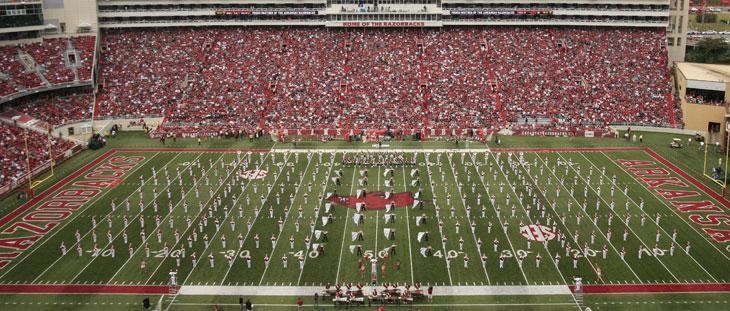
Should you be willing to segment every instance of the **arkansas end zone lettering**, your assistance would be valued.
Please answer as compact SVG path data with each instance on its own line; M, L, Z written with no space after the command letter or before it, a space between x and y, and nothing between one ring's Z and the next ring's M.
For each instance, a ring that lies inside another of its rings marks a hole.
M113 188L122 182L122 177L146 158L142 156L115 156L83 176L81 180L74 181L69 188L62 190L49 199L41 203L27 214L0 232L0 269L4 269L8 265L23 252L59 225L59 223L65 220L91 200L99 195L103 189Z
M649 190L654 192L666 205L671 206L680 214L684 215L694 224L701 226L702 231L717 243L730 243L730 230L717 228L721 225L730 225L730 214L726 213L726 210L718 206L712 201L700 199L700 193L689 189L688 185L679 178L670 175L669 171L652 161L618 159L617 162L638 181L644 183ZM730 245L726 245L726 250L730 251Z

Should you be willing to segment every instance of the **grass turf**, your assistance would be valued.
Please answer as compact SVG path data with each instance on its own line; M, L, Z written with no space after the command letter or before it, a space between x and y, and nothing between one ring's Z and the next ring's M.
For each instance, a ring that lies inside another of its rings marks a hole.
M187 285L317 285L335 281L367 282L370 274L361 275L357 265L358 256L349 253L350 232L362 230L365 234L363 249L382 256L384 248L395 243L399 253L379 262L386 263L386 275L378 280L444 285L566 284L575 275L582 275L588 284L595 283L595 267L602 267L606 283L726 282L728 271L722 268L727 259L711 242L615 163L617 159L650 159L643 151L609 152L524 153L524 164L515 165L514 170L496 171L496 161L506 165L507 153L496 157L482 153L468 154L463 160L457 155L449 161L443 152L439 161L433 152L428 160L435 165L419 165L424 199L432 200L423 210L404 208L395 209L396 223L388 226L397 230L396 241L387 241L382 233L384 227L382 211L367 211L365 224L356 225L352 220L353 210L338 206L334 208L335 221L325 227L316 219L316 229L329 231L325 254L304 251L304 237L312 237L308 221L315 219L314 207L323 207L319 197L334 190L341 194L353 194L361 167L340 166L343 153L325 154L308 161L305 154L253 153L239 157L236 153L157 151L121 151L116 155L145 156L144 160L125 175L123 183L99 195L93 203L73 215L73 220L62 224L0 273L1 283L81 284L166 284L169 270L178 269L178 279ZM547 208L547 214L555 221L564 213L572 215L557 226L573 241L577 231L585 242L594 231L598 241L591 244L588 258L581 258L576 270L557 242L546 247L534 242L529 250L518 225L535 223L538 217L533 203L515 204L520 193L529 198L528 186L537 189L535 201L545 205L556 202L556 208ZM504 137L504 145L496 147L605 147L638 145L620 140L599 139ZM227 196L220 201L231 211L227 216L219 207L198 236L210 236L210 247L199 241L186 250L187 255L178 268L175 258L159 253L166 242L172 250L179 250L192 230L196 230L212 198L223 194L224 188ZM676 161L681 158L701 156L701 152L692 147L676 150L666 147L672 136L646 133L644 144L671 160L682 169L699 178L702 161ZM640 260L634 254L639 245L653 246L656 229L663 229L663 251L668 247L668 232L677 228L681 239L693 241L693 253L703 255L647 256ZM190 139L167 144L170 148L269 148L273 143L216 139L203 141L200 147ZM629 186L628 196L616 195L614 204L622 209L629 200L629 209L614 213L608 208L609 200L598 194L597 179L609 184L612 174L617 174L616 193ZM651 224L631 227L630 240L625 243L618 238L627 226L618 221L626 213L631 213L635 225L642 213L664 215L661 228ZM229 176L219 163L241 165L245 157L248 170L259 166L271 173L262 180L237 180L234 169ZM105 151L86 151L61 166L46 187L100 155ZM136 135L125 134L110 141L113 147L160 147L156 141L145 140ZM393 192L415 192L419 188L411 185L410 167L395 169ZM368 167L369 192L385 189L382 167ZM298 143L297 148L368 148L367 144L354 145L341 142L324 143ZM417 251L428 244L414 240L418 231L428 231L437 256L425 257ZM393 147L454 148L454 143L395 142ZM583 212L581 225L567 209L570 200L575 210L585 200L592 210L598 201L599 210ZM168 168L172 183L153 186L151 179L152 166L161 176L164 166ZM91 216L97 219L97 243L102 250L100 256L91 256ZM538 174L541 166L569 161L582 168L584 175L568 166ZM107 244L107 214L112 216L111 232L117 255L111 259ZM146 206L142 213L135 202L127 212L123 200L129 196L134 203L141 188ZM140 232L139 214L144 215L146 239L150 246L150 258L146 257ZM200 188L198 197L193 192L195 179L184 170L196 160L203 164L193 171ZM131 258L122 237L124 214L128 217L127 239L134 247ZM342 185L331 184L331 168L343 170ZM77 228L82 235L83 255L76 255L74 233ZM479 265L477 238L483 241L481 249L489 258L486 267ZM8 212L22 203L16 198L8 197L2 201ZM474 196L481 192L486 217L482 218ZM439 206L444 225L442 234L436 222L435 206ZM157 214L150 206L154 188L159 193ZM614 237L609 244L607 217L613 213L615 218L611 227ZM415 226L415 216L425 214L429 220L424 226ZM298 233L294 227L300 205L304 209ZM609 259L603 260L599 254L603 244L609 246ZM625 261L618 259L618 251L622 246L629 250ZM254 257L252 269L244 265L243 254ZM61 258L58 248L62 240L70 252ZM501 269L496 264L500 254L507 256L505 268ZM304 270L299 270L297 260L300 253L306 258ZM637 205L638 198L643 198L648 206L642 212ZM265 253L272 257L268 269L261 261ZM194 268L189 256L197 252L199 264ZM289 257L289 268L282 269L281 256ZM595 171L590 182L584 174L591 166ZM536 267L535 256L539 253L543 258L541 268ZM468 269L462 266L465 253L471 258ZM521 266L516 263L515 254L526 255ZM509 196L515 206L515 216L505 200ZM501 242L496 253L491 246L495 237ZM233 255L236 259L230 267L224 255ZM551 258L561 252L562 260L556 265ZM471 232L468 219L476 221L476 231ZM212 223L217 216L222 222L219 230ZM215 257L215 267L209 267L208 255ZM161 222L158 230L154 220L154 215L160 215ZM425 164L425 154L419 153L417 162ZM181 232L181 241L175 242L174 230ZM260 247L256 248L253 236L260 235ZM278 243L272 247L269 237L278 236ZM606 167L606 176L597 177L601 167ZM110 208L112 199L119 205L113 213ZM244 244L239 248L237 235L244 236ZM495 205L488 202L489 194L495 194ZM277 221L281 217L284 231L279 232ZM499 225L506 221L509 227L505 233ZM440 240L443 236L450 238L444 248ZM455 255L447 269L447 254ZM268 218L269 207L274 208L274 218ZM170 200L164 193L166 186L171 189ZM227 245L223 247L220 237L226 235ZM294 248L289 245L289 236L294 236ZM206 205L203 211L198 210L199 201ZM494 224L491 233L487 233L490 220ZM157 242L157 230L162 234L162 242ZM186 217L191 217L192 227L186 225ZM280 203L276 204L275 193L280 193ZM188 212L183 211L183 202L188 202ZM480 172L485 172L484 182L478 178ZM249 232L245 226L250 219L252 228ZM235 181L229 192L225 184ZM400 270L393 269L396 261L400 262ZM183 170L177 181L176 168ZM457 242L460 237L465 241L461 248ZM237 206L245 206L241 217ZM589 221L596 213L599 222ZM174 205L171 213L168 209L168 201ZM284 207L292 211L285 218ZM569 187L578 189L569 196ZM211 176L207 186L203 176ZM144 259L147 268L139 268ZM229 226L232 218L236 228Z

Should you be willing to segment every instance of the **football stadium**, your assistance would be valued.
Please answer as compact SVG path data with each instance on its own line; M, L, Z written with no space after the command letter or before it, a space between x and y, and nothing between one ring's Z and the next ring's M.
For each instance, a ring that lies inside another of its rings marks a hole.
M730 205L727 192L730 65L685 62L690 14L727 10L725 1L697 4L681 0L0 0L0 310L724 310L730 305Z

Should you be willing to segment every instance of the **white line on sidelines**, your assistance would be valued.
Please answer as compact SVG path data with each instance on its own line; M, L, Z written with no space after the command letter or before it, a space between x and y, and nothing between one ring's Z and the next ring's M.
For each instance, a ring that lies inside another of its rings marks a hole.
M322 286L193 286L185 285L180 288L179 295L211 295L215 296L219 295L252 296L309 296L316 292L321 292L325 288ZM571 295L570 287L564 285L522 285L518 286L440 286L436 287L434 292L439 296L466 296L485 295L489 296L512 295Z

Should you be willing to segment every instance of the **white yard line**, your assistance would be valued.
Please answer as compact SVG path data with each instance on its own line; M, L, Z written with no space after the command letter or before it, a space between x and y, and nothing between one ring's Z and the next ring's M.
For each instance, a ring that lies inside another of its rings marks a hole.
M328 171L326 178L325 185L322 189L322 197L319 201L319 206L321 206L323 202L327 199L326 197L327 191L326 193L327 184L329 184L331 174L334 168L336 154L332 154L332 158L330 164L330 168ZM299 276L297 280L298 287L301 283L301 279L303 274L304 269L300 269ZM313 240L314 234L314 230L312 230L309 235L310 242ZM319 214L315 214L315 231L317 226L318 221L317 220ZM305 254L304 259L304 268L306 268L306 262L309 256ZM310 250L306 249L305 251L307 252Z
M415 284L414 277L414 271L412 255L411 233L410 228L410 220L409 211L410 207L406 206L406 214L408 238L409 254L410 269L411 275L411 284ZM402 167L403 183L404 192L405 191L409 190L407 188L406 174L405 167Z
M480 247L478 243L475 231L471 227L471 221L473 220L467 217L467 225L469 226L467 230L471 231L474 243L474 245L477 250L479 256L478 260L481 261L481 257L482 255ZM462 208L466 215L466 201L465 203L466 198L462 192L457 186L459 193L460 200L462 204ZM455 186L460 182L456 178L456 171L454 166L450 159L448 159L449 164L453 174L450 175L454 178ZM488 285L491 285L491 281L487 270L486 265L482 264L482 267L486 277ZM472 153L467 154L471 157ZM465 172L467 169L465 166L464 168ZM478 171L476 176L479 176ZM523 275L524 277L524 270Z
M213 191L213 195L207 200L203 207L208 206L212 200L215 200L215 196L229 181L230 177L237 172L237 168L241 161L239 160L231 171L222 182L221 184L217 186L215 191ZM156 273L163 265L166 259L170 257L172 251L170 251L158 264L144 284L149 284L150 280L154 277ZM174 250L177 245L185 241L184 237L191 228L195 231L195 226L193 224L180 234L181 237L178 242L174 243L170 249ZM191 269L183 282L178 284L183 284L192 274L197 265L191 267ZM227 217L235 212L231 209L225 218L220 222L221 226L225 225ZM222 230L220 230L215 232L214 236L209 241L208 247L210 247L214 242L216 234ZM205 213L205 207L197 215L195 218L200 223L199 217ZM201 261L205 259L203 255L207 249L206 247L201 253L200 258ZM214 167L218 164L213 164L206 172L206 174ZM191 192L192 188L184 195L186 196ZM219 160L224 158L222 156ZM240 199L241 195L237 198ZM260 162L263 164L264 161ZM223 160L224 164L225 160Z
M184 173L188 170L193 166L194 161L190 161L190 164L183 170L181 172L180 176L176 177L169 183L159 192L146 204L144 206L143 210L135 214L128 223L125 227L112 237L112 241L102 246L101 250L99 252L99 256L94 257L71 279L70 283L74 283L75 280L94 262L96 258L101 257L101 254L106 250L108 246L113 245L113 242L130 226L135 222L134 220L138 219L144 212L155 200L158 197L167 189L173 184L175 180L181 179ZM183 153L178 153L171 161L171 162L179 157ZM201 152L196 159L198 159L202 154ZM172 212L172 209L168 214L169 216ZM161 221L160 225L164 224ZM143 244L140 244L140 249ZM152 235L150 233L150 238Z
M380 257L379 256L378 243L379 237L378 239L379 233L378 234L379 222L379 212L380 211L376 210L376 216L375 237L374 256ZM378 166L377 191L380 191L380 166Z
M81 213L76 213L73 218L67 221L64 226L55 231L51 236L42 243L36 247L25 257L14 265L0 277L0 279L14 268L18 264L27 258L36 250L42 247L46 242L54 237L57 233L62 231L66 226L74 221ZM34 283L52 267L65 256L60 256L35 278L32 283ZM150 158L145 160L144 164L138 166L127 175L127 177L133 174L160 153L158 152ZM134 195L138 190L142 188L149 179L145 179L141 185L127 196L125 200ZM87 205L92 207L99 199L114 191L108 191L96 199L92 202ZM74 243L67 248L67 256L71 252L78 243L74 239ZM88 236L95 228L92 227L89 231L82 235L80 240L82 240ZM115 211L111 211L103 217L101 221L114 212ZM172 159L166 163L165 166L169 165L169 164Z
M715 282L717 282L717 279L702 265L696 260L693 255L689 254L687 254L696 264L699 267ZM677 214L676 215L676 211L672 208L666 205L663 200L659 199L654 192L648 191L650 192L654 195L656 199L670 210L672 210L678 218L684 221L684 218ZM601 172L599 168L589 159L582 154L584 153L578 153L594 167L598 170L599 174ZM671 241L671 235L661 226L657 226L666 237ZM638 205L633 199L628 196L625 196L637 207L638 207ZM647 212L642 209L638 209L642 212L641 213L650 217L652 217L646 213ZM618 190L618 186L609 179L608 184L610 184L614 185ZM614 161L606 156L602 151L601 153L610 161L608 162L614 163ZM601 174L601 178L607 177L605 178L609 178L603 174ZM638 184L641 184L644 188L646 187L643 182ZM602 197L601 200L605 203L606 203L604 199ZM619 214L614 211L613 212L617 215ZM680 247L683 252L684 248Z
M286 163L288 162L288 157L285 157L281 170L277 174L271 188L270 189L265 197L258 214L255 215L254 224L258 217L263 210L264 204L268 202L268 198L270 194L273 190L277 182L283 171L286 167ZM209 240L208 248L207 246L202 250L200 256L201 260L205 258L205 254L208 249L213 245L215 238L222 230L217 230ZM221 225L225 225L226 221L230 215L234 214L233 208L244 195L243 191L240 196L237 197L236 201L233 202L232 207L228 214L220 221ZM184 280L179 284L184 285L192 275L194 271L198 265L191 267L190 271ZM261 166L265 163L266 159L271 153L267 153L261 160L260 164L256 168L256 170L260 170ZM224 181L224 185L228 180L229 176ZM234 256L234 263L237 258L239 256ZM249 179L247 185L253 181ZM233 266L230 264L229 268ZM248 190L247 186L245 189ZM248 236L249 231L246 236ZM252 227L253 229L253 222Z
M716 243L709 239L707 235L702 233L694 226L690 223L683 217L672 207L667 205L664 200L659 197L655 192L649 190L644 183L638 182L645 189L650 193L660 202L677 216L677 218L683 221L689 228L702 237L702 239L706 241L722 255L727 259L730 260L730 256L725 252L717 247ZM600 153L607 158L612 164L618 167L621 171L626 172L626 170L622 167L615 163L614 160L609 157L603 152ZM638 207L638 205L632 197L626 196L634 205ZM595 164L582 153L580 153L583 157L587 159L595 168ZM681 176L675 176L678 178L686 181L686 179ZM713 198L708 199L714 202L716 201ZM664 165L660 163L657 163L663 166L664 168ZM661 227L662 231L665 230ZM705 194L704 192L699 192ZM681 249L684 251L684 248Z
M276 242L273 247L271 251L271 255L272 259L278 245L282 244L281 240L280 242L281 235L284 231L287 222L290 217L288 215L291 211L293 207L297 197L299 195L299 191L304 183L304 179L305 179L310 166L313 161L313 157L307 159L308 162L304 170L302 177L299 181L297 186L294 192L294 194L290 203L289 212L284 215L284 219L282 227L277 236ZM264 269L259 284L261 286L265 277L267 270L268 272L268 267L272 265L270 262Z
M179 295L204 296L224 296L228 295L235 296L297 296L308 297L316 292L320 292L325 288L322 286L182 286L179 291ZM553 295L571 295L570 287L563 285L521 285L519 286L439 286L434 288L434 293L438 296L500 296L504 295L508 296ZM447 306L454 306L452 303ZM322 303L323 306L328 303ZM294 304L290 304L286 306L291 306Z
M232 264L230 264L224 276L221 280L220 285L226 280L231 271L233 266L238 259L240 259L239 253L240 253L243 246L247 240L251 231L248 229L245 235L243 241L237 249ZM263 203L258 213L255 213L253 223L252 221L251 228L253 228L259 218L259 216L263 210ZM247 183L245 190L238 198L237 200L244 196L244 193L246 191L249 190L249 186L253 179L250 179ZM271 189L273 189L276 184L276 182L281 174L279 173L275 178L274 182ZM264 198L267 203L271 191L268 191ZM261 160L261 166L265 161L269 154L268 154ZM287 162L287 159L284 159L284 166ZM232 205L232 207L236 205L237 201ZM259 171L260 166L255 168Z
M508 232L504 231L503 227L504 223L500 214L496 209L495 204L491 203L491 199L487 198L495 213L499 222L498 224L499 228L498 230L502 230L506 238L511 250L515 260L516 262L517 260L516 256L518 255L509 236ZM521 265L518 264L519 269L525 281L525 283L529 285L529 282L523 269ZM484 182L480 177L476 177L479 178L486 193L488 193L486 186ZM495 163L498 166L494 169L502 170L495 158ZM490 152L485 153L485 157L489 157L492 153ZM477 165L472 157L472 162L474 162L473 167ZM552 257L548 250L548 257ZM509 182L506 176L505 175L505 179Z
M434 197L436 197L436 194L431 177L432 176L430 168L430 157L427 153L425 156L424 154L425 161L425 165L427 169L427 175L429 176L429 180L428 185L430 186L432 195ZM443 255L444 260L447 270L449 278L449 285L453 285L452 275L451 274L450 265L447 259L448 254L447 249L443 248L444 256ZM443 234L439 230L439 234L441 238L440 241L443 239ZM437 152L436 157L441 156ZM440 221L440 217L437 217L437 221ZM405 171L404 173L404 180L405 178ZM434 207L436 203L434 200ZM419 174L419 180L421 177ZM443 247L443 243L441 243L442 247Z
M342 241L340 249L340 253L338 262L337 273L335 283L336 285L339 281L339 279L342 257L342 253L344 248L346 235L347 231L347 225L349 221L349 214L350 208L347 208L346 217L344 218L345 226L343 230ZM357 164L356 164L353 169L353 174L352 178L350 192L348 193L352 194L352 190L354 189L354 183L355 177L357 173ZM377 257L377 252L376 255Z
M552 255L546 243L542 243L547 253L547 258L548 256L556 269L557 273L559 274L562 279L564 284L567 285L569 284L566 279ZM494 159L500 172L501 172L508 184L507 186L511 189L513 189L511 182L495 157ZM527 216L526 210L522 201L516 198L526 216ZM581 305L578 302L574 295L570 294L576 304L580 309ZM586 258L591 266L595 272L595 268L589 259L586 256ZM532 222L531 217L527 217L530 222ZM487 155L492 155L492 153L488 151ZM517 197L517 194L514 189L513 192ZM537 188L536 191L541 192ZM516 252L514 256L517 256ZM509 157L509 152L507 156Z
M643 246L648 250L653 249L649 247L633 229L631 226L626 226ZM679 280L676 276L664 263L660 258L656 256L651 256L656 258L659 263L664 267L675 280L675 281L679 282ZM615 210L608 207L609 205L602 196L598 195L597 196L606 206L609 210L621 219L621 215L618 214ZM584 183L586 185L591 189L594 194L598 194L597 193L596 189L581 176L576 173L576 177L577 175ZM567 162L560 152L556 154L565 162ZM575 173L575 168L571 168Z
M535 153L535 155L546 167L547 171L555 177L556 183L559 187L563 187L565 191L569 194L573 201L575 201L577 209L582 211L589 220L591 216L584 210L580 207L581 203L574 197L563 183L560 183L560 180L555 173L555 171L551 170L544 161L539 155L539 153ZM591 222L601 235L608 243L616 254L620 257L619 252L613 244L604 233L596 223ZM643 281L625 259L621 259L641 284ZM532 180L535 180L529 172L528 174ZM547 201L547 197L542 193L541 194ZM567 228L567 224L563 224ZM580 244L575 246L580 247ZM524 164L522 164L522 165L524 169Z
M185 284L192 275L197 265L191 267L191 269L183 281L179 283L181 287ZM271 190L276 185L276 181L281 175L281 173L286 166L287 161L289 157L284 157L284 163L282 166L282 168L277 175L275 181L272 185ZM158 269L163 265L165 258L160 263L155 270L150 276L150 278L144 283L149 283L149 281L155 274ZM261 161L257 167L257 171L265 162L267 157L274 153L267 153ZM217 189L214 194L218 192L220 188L225 184L232 175L230 173L223 182ZM225 220L228 219L228 216L234 213L233 208L231 208L228 215L221 221L221 225L225 225ZM166 310L169 310L174 303L178 295L174 295L171 301ZM215 237L220 230L214 233L213 238L209 239L210 243L208 246L209 248L211 246ZM204 261L204 255L207 250L206 246L201 253L200 259ZM257 213L254 222L258 219L258 216L263 209L263 202L260 210L259 208L259 213ZM183 232L182 236L184 236L190 228L194 228L194 226L190 226ZM269 190L265 199L265 202L268 198L268 195L272 192ZM237 167L233 169L232 172L236 172L238 165L235 166ZM243 191L240 196L236 199L239 200L243 195ZM179 243L174 243L176 244L172 246L174 250L174 247ZM206 205L210 202L210 198L208 202L204 205ZM200 212L196 218L200 217ZM240 164L240 161L238 161L237 164ZM247 183L250 184L251 180ZM182 242L183 238L179 241ZM235 204L231 206L235 206Z
M157 230L153 230L140 244L134 251L132 254L125 262L115 273L110 279L108 283L112 281L124 268L144 246L151 237L152 239L153 233ZM160 226L164 226L165 220L172 216L174 210L183 202L185 202L187 196L195 187L202 179L198 179L184 195L178 201L168 213L165 218L160 221ZM212 165L209 169L202 173L201 178L209 173L210 170L217 165L220 160L225 156L222 154ZM196 162L203 153L201 153L195 160L191 161L191 166ZM195 220L202 213L205 211L201 211L196 215ZM132 221L128 224L130 225L134 222ZM186 170L190 168L189 166ZM184 233L188 231L182 232ZM183 236L181 233L181 237Z

